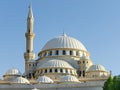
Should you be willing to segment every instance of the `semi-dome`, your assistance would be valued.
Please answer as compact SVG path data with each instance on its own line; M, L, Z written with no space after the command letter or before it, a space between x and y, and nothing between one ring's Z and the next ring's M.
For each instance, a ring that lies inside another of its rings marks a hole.
M79 58L82 60L88 60L90 58L84 54Z
M37 68L55 68L53 67L58 68L56 67L63 68L67 68L74 69L70 64L63 60L53 59L54 60L50 60L45 63Z
M63 36L59 36L54 38L47 42L43 48L41 49L44 50L45 50L57 48L66 48L77 49L85 51L87 51L83 44L78 40L72 37L70 37L65 34L61 35Z
M72 75L76 76L77 75L76 71L77 70L70 65L70 64L63 60L53 59L51 60L50 60L41 65L37 67L35 75L36 78L37 76L37 78L42 75L46 75L54 79L55 77L54 75L58 76L56 78L60 78L60 76L67 75Z
M46 76L41 76L37 79L37 83L53 83L54 81L48 77Z
M69 75L64 76L61 80L61 82L79 82L79 81L75 76Z
M90 66L90 67L87 71L87 72L94 71L106 71L106 69L104 68L105 67L99 64L97 64Z
M17 83L24 84L29 84L30 82L25 78L21 77L17 77L17 78L13 80L13 83Z
M12 68L13 69L9 69L5 74L6 75L16 75L21 76L22 75L20 71L18 69Z

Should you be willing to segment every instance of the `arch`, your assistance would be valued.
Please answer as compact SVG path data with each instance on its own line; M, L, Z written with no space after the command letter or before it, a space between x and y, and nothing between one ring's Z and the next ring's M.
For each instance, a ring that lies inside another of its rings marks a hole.
M64 49L63 51L63 55L66 55L66 51Z
M59 55L59 50L56 50L55 53L55 55Z
M70 51L70 55L73 55L73 51L71 49Z

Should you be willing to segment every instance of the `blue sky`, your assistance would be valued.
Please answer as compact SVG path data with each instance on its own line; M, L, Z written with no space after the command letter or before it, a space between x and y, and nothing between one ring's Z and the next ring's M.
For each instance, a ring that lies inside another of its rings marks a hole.
M38 53L48 40L62 34L64 30L65 31L67 35L71 36L81 41L85 46L89 52L90 52L92 61L96 64L101 64L106 67L107 70L112 71L113 75L117 75L120 74L120 0L31 0L32 2L33 11L35 20L34 31L36 35L34 42L34 50L36 54L36 59ZM23 74L24 70L24 59L23 55L25 51L25 33L27 29L26 28L26 22L30 0L1 0L0 5L0 51L1 49L0 58L0 77L10 68L18 68Z

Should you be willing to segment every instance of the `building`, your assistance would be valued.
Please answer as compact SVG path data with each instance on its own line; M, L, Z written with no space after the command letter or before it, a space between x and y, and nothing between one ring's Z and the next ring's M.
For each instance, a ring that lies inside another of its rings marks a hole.
M0 81L0 90L36 90L32 88L35 88L41 90L89 90L102 90L103 85L105 80L109 77L109 73L102 65L98 64L93 64L92 60L90 58L90 54L82 43L78 40L72 37L66 35L66 33L63 33L63 35L54 38L50 40L46 43L42 49L38 54L38 58L39 59L35 60L35 55L33 47L33 43L35 35L33 30L34 24L34 18L32 10L32 8L30 5L27 20L27 30L25 34L26 38L26 50L24 54L25 64L25 73L23 74L17 69L13 68L9 70L3 75L4 79Z

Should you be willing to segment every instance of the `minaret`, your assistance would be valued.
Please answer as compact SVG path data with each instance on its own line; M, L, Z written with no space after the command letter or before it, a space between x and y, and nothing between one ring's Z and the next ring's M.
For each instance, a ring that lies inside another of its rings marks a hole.
M79 60L78 63L80 67L79 76L82 77L86 77L86 72L88 68L92 65L92 60L91 62L89 54L86 54L86 56L84 51L83 54L80 58L80 62Z
M27 20L27 32L25 33L26 39L26 52L24 53L25 65L25 72L27 76L27 77L31 77L32 75L32 71L34 71L30 69L33 69L29 66L35 66L31 64L35 64L33 63L35 58L35 53L33 51L33 42L35 34L34 35L33 29L34 23L34 19L32 10L32 6L30 4L29 9Z

